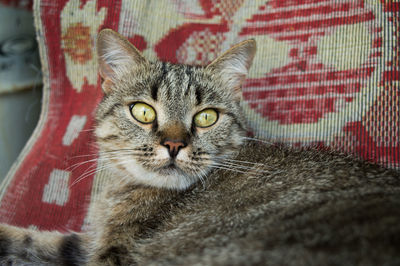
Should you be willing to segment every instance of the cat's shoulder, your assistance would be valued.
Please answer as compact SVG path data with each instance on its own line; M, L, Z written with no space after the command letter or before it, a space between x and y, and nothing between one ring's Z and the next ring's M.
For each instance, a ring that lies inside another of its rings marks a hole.
M243 145L237 157L237 161L250 162L254 165L262 166L263 169L269 169L269 173L282 176L288 180L301 178L318 179L346 180L355 179L363 180L376 179L385 180L388 182L400 182L400 172L397 170L389 169L356 157L352 155L326 148L308 147L295 147L282 144L275 144L267 141L255 139L251 139ZM274 168L277 171L273 172Z

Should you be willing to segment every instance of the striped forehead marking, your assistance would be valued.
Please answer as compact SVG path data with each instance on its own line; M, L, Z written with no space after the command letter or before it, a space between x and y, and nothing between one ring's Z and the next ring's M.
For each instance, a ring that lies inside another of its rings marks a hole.
M158 92L162 82L165 78L168 70L167 69L167 64L166 62L162 62L162 67L161 65L162 71L161 76L158 78L157 78L156 82L154 82L151 88L151 96L156 102L158 98Z

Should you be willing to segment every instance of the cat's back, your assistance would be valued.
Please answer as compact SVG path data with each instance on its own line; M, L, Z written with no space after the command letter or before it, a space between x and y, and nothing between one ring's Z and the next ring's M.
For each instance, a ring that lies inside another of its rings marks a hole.
M310 150L296 150L253 142L245 145L237 157L228 161L222 161L204 184L200 183L186 194L171 212L170 217L151 234L138 242L139 261L145 264L181 264L245 265L254 264L279 265L340 265L347 261L350 265L384 265L399 265L400 243L400 180L398 172L385 169L333 153Z

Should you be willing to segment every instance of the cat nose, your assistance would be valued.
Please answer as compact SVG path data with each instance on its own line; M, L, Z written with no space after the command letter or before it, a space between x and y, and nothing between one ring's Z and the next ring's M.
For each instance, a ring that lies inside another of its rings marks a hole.
M186 142L182 140L181 140L166 139L161 142L161 145L165 146L168 150L169 154L172 158L175 158L181 149L187 146Z

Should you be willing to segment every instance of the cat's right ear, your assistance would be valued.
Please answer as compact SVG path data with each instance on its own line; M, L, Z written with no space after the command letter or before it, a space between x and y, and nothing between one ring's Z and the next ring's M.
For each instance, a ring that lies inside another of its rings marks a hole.
M137 67L147 64L148 62L138 50L124 37L118 33L110 29L103 29L99 34L97 40L97 50L99 66L99 72L104 81L102 85L103 91L107 94L111 92L113 83L118 81L123 74L130 72Z

